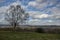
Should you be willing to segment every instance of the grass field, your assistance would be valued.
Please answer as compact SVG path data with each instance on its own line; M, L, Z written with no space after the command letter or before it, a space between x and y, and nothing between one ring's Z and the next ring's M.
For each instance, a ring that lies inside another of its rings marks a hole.
M29 32L12 32L4 31L0 31L0 40L60 40L60 34L51 34L41 33Z

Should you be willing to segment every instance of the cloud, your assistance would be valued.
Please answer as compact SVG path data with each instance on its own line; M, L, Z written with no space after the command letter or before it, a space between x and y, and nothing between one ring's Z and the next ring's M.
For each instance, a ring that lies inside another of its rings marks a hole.
M34 7L38 9L40 9L44 8L47 4L48 3L43 3L41 4L35 1L32 1L28 3L28 5Z
M29 21L28 24L31 25L56 25L54 21L52 20L43 20L33 19Z
M52 16L52 15L47 14L43 12L37 11L30 11L28 12L31 17L35 19L39 19L48 18Z
M24 9L25 9L26 6L20 4L22 3L18 2L14 2L12 3L11 3L8 5L0 7L0 14L3 14L7 12L7 9L9 9L11 5L17 6L15 5L21 5L21 8Z
M5 23L7 21L3 21L6 19L4 19L5 17L5 13L7 13L7 11L10 7L12 5L17 6L15 5L20 5L20 2L15 2L13 3L8 4L10 5L2 6L0 8L0 23ZM24 9L25 9L25 6L21 5L21 8Z
M52 12L51 17L51 18L56 19L60 19L60 9L55 7L51 9L48 9Z
M35 0L38 2L42 2L44 0Z
M34 0L36 1L31 1L27 4L30 6L32 6L38 9L42 10L43 9L44 10L50 8L57 7L55 6L60 5L60 0Z
M0 7L0 24L5 24L8 23L4 20L5 16L4 18L5 14L6 12L7 14L7 8L8 10L9 6L4 6Z
M48 14L51 14L49 18L55 19L59 19L60 17L60 0L34 0L36 1L31 1L27 4L30 6L32 6L40 10L44 10L39 12L42 12L46 14L48 11ZM39 18L41 16L40 14Z
M14 5L14 6L18 5L22 6L20 7L25 10L27 7L27 6L22 5L20 1L16 1L18 2L9 3L11 4L8 6Z
M0 19L2 17L2 19L0 20L1 23L5 20L3 19L4 18L4 15L3 14L6 13L7 8L8 9L11 5L16 5L18 4L21 5L22 8L26 11L26 9L28 9L28 7L31 7L31 6L38 9L39 11L34 11L34 10L29 11L27 10L28 13L29 13L29 15L32 19L31 19L28 21L28 24L31 24L31 25L60 25L60 21L59 21L60 20L60 5L59 2L57 2L58 0L35 0L35 1L30 1L27 6L21 4L20 2L14 2L14 3L10 3L10 5L7 6L2 6L2 7L0 7L0 15L2 15L2 16L0 16ZM40 11L41 10L43 9L43 11ZM51 14L49 12L51 12ZM48 13L47 13L48 12ZM49 14L48 14L49 13ZM3 16L3 17L2 16Z
M32 19L29 20L28 24L33 25L60 25L60 20L59 22L60 18L60 14L59 16L60 13L58 12L57 14L53 13L51 14L47 14L43 12L37 11L30 11L27 13L29 13L32 18ZM54 9L55 9L55 8L54 7ZM52 10L51 9L51 11L52 11Z
M0 8L0 13L5 13L6 11L9 7L10 6L3 6L1 7Z
M42 14L38 15L34 15L31 17L36 18L40 18L38 19L44 18L48 18L50 16L47 14Z
M27 4L30 6L36 7L38 4L37 2L33 1L32 1Z
M0 2L4 2L6 0L0 0Z
M42 18L46 18L50 15L46 14L40 14L42 15L37 15L37 17Z
M59 21L49 20L43 20L33 19L29 21L28 24L31 25L60 25L60 22Z

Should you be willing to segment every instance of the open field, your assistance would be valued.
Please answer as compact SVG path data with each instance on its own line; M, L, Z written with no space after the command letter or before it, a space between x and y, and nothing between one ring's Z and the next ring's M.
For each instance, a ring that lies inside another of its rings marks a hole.
M60 34L50 34L42 33L30 32L14 32L4 31L0 31L0 40L60 40Z

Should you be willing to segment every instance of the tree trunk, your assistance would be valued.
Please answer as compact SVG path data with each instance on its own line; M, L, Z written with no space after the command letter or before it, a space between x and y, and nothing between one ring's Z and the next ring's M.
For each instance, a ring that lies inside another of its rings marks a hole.
M16 23L13 23L13 30L15 33L16 29Z

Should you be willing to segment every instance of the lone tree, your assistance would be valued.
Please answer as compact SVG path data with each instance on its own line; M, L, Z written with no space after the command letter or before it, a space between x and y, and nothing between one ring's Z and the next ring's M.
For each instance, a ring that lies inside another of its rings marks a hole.
M29 14L24 12L24 11L21 7L20 5L14 5L16 6L12 5L11 5L9 9L8 8L7 12L5 16L5 20L8 21L13 27L15 31L16 26L20 25L18 24L20 23L24 23L24 21L28 19L29 15Z

